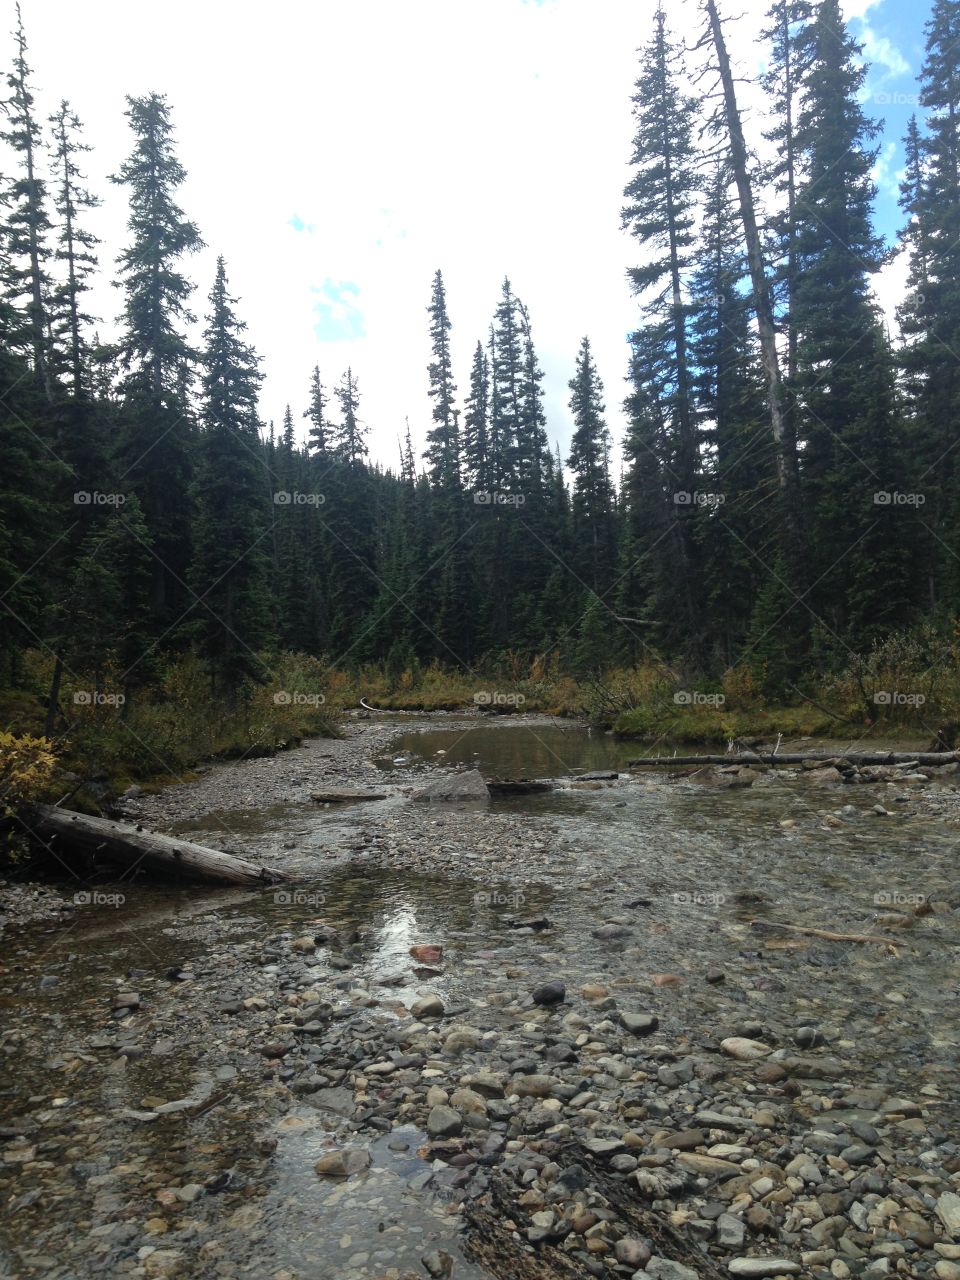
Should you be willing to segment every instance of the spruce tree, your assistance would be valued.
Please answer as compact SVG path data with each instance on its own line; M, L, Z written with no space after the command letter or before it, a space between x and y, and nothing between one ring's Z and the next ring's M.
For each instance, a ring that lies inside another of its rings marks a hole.
M669 540L675 560L674 573L683 581L683 618L668 629L675 644L683 634L687 644L696 644L701 631L701 601L692 498L698 487L700 450L693 404L689 344L689 304L686 278L690 263L699 182L693 138L696 103L680 89L683 55L668 33L664 9L658 5L652 39L642 52L641 69L633 99L636 128L631 163L635 171L624 192L628 202L622 210L622 225L639 241L646 262L627 272L635 293L642 298L644 321L639 345L643 355L633 363L634 382L642 399L653 397L658 401L656 442L659 477L670 485L674 499L666 514L673 526ZM636 383L637 374L650 380L644 387Z
M7 81L11 97L4 103L8 123L2 135L15 156L16 174L11 183L8 198L11 207L6 219L7 252L7 295L15 311L22 314L22 326L7 336L13 346L30 356L34 380L50 400L54 396L49 357L48 311L50 282L49 270L50 246L48 241L51 225L46 206L46 186L39 169L42 135L30 82L31 70L26 60L27 45L19 2L16 6L17 26L15 33L16 53Z
M192 320L187 304L194 287L181 271L181 258L201 248L200 234L175 202L175 195L186 174L175 155L169 109L164 97L155 93L139 98L129 97L126 115L134 134L134 148L112 181L129 187L131 244L118 256L120 284L126 293L120 351L124 407L116 460L122 479L140 496L155 558L151 605L158 621L172 628L188 604L184 583L190 559L190 485L192 428L185 396L193 354L182 329Z
M766 422L763 379L752 331L749 294L744 287L748 272L727 164L719 160L708 188L695 271L691 279L692 350L697 370L694 385L701 430L709 462L703 481L705 501L698 515L696 532L701 548L709 662L724 668L735 660L748 625L756 596L771 560L778 555L778 518L775 447Z
M956 559L960 546L956 533L960 504L956 491L958 470L955 446L955 426L960 408L960 377L956 354L960 340L960 14L954 0L935 0L926 31L925 57L920 72L920 101L925 114L923 131L912 120L905 146L905 178L901 190L901 204L909 220L904 237L909 256L908 292L898 312L904 339L900 357L905 372L914 466L914 484L926 497L922 513L923 556L928 600L937 610L955 612L960 602L960 578Z
M428 461L433 480L438 487L447 491L460 491L460 449L450 344L451 323L447 312L446 295L441 272L437 270L433 282L431 301L428 308L432 358L428 367L429 395L433 403L433 420L435 425L427 434L428 446L424 456Z
M631 163L635 171L624 192L628 202L622 210L622 224L641 244L647 263L628 272L634 291L643 299L646 318L660 327L671 368L670 410L674 439L668 464L676 476L678 490L694 490L698 462L698 447L692 410L688 342L688 312L684 281L693 240L698 182L693 135L697 104L679 88L682 65L681 49L670 38L662 5L658 5L654 20L654 34L643 55L633 100L636 129Z
M96 247L100 240L82 224L82 213L100 206L100 199L87 191L77 158L91 149L81 140L82 125L67 101L63 100L57 113L50 118L52 129L52 153L55 178L54 199L59 222L58 243L54 256L62 265L64 279L53 293L50 306L52 331L56 342L65 341L67 355L65 361L73 395L77 399L89 395L84 327L93 322L82 306L82 295L90 290L92 277L98 265Z
M574 429L567 463L574 476L572 507L574 544L573 553L578 576L595 593L602 597L613 579L615 532L612 483L609 472L609 432L604 419L603 388L593 360L589 338L584 336L578 353L575 374L569 383Z
M112 181L129 187L131 244L118 258L119 272L126 297L123 317L125 329L121 344L126 375L122 389L129 395L139 395L159 405L177 402L183 368L195 358L182 329L194 320L187 306L194 287L180 269L181 258L203 247L196 225L186 219L174 197L187 176L175 153L169 108L165 96L153 93L143 97L128 97L126 115L135 138L134 149Z
M258 392L262 380L256 355L243 336L245 327L235 313L236 300L229 292L224 260L219 256L211 294L202 357L201 429L195 483L194 557L190 584L197 598L191 617L193 633L209 665L213 690L231 700L245 678L262 679L265 670L258 654L268 636L268 608L263 546L268 527L263 501L262 464L259 454Z
M309 406L304 415L311 423L308 436L310 452L322 458L329 452L331 425L326 414L328 400L321 381L319 366L315 366L311 377Z
M796 127L807 49L804 34L811 18L811 0L776 0L766 14L770 25L762 34L769 44L770 56L761 83L769 97L774 117L773 127L764 136L776 145L776 154L768 169L767 177L778 197L780 206L770 219L776 250L774 261L778 308L786 335L785 376L789 387L795 375L797 362L797 335L793 315L797 268L797 190L800 179ZM788 397L787 412L792 411Z
M364 438L368 430L360 421L358 416L360 397L357 380L349 366L335 390L335 394L340 410L342 420L335 428L338 456L352 468L357 468L369 452Z
M808 65L796 138L803 158L804 179L798 192L797 282L795 312L798 335L798 388L802 405L803 477L812 538L808 553L812 588L808 602L821 622L835 634L858 643L863 634L863 607L852 608L849 554L866 538L878 559L888 562L899 533L894 521L879 517L874 495L905 479L898 448L892 382L880 373L887 359L867 276L882 262L882 243L872 227L874 140L878 127L864 116L858 100L866 70L860 61L860 48L844 26L837 0L823 0L806 34Z
M465 404L463 445L465 476L468 488L474 491L483 491L489 488L488 428L489 424L489 389L490 377L489 362L482 343L478 340L471 367L469 392Z

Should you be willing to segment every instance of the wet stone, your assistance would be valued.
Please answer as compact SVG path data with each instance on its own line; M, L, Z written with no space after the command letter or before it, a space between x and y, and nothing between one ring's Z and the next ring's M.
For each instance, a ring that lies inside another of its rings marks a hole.
M566 996L566 987L562 981L554 980L541 985L532 992L532 998L535 1004L547 1006L563 1002Z
M432 1107L427 1120L427 1132L433 1137L447 1137L460 1135L463 1128L463 1119L459 1113L450 1106L440 1104Z

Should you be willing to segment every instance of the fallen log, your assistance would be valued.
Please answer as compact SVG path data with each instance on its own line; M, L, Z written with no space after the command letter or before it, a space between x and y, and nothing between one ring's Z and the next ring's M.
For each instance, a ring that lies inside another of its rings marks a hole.
M810 761L826 764L843 760L855 765L885 765L908 764L937 766L960 762L960 752L832 752L791 752L782 753L745 751L734 753L679 756L656 756L635 758L627 761L629 767L653 766L658 767L669 767L683 765L735 765L740 764L795 765Z
M41 804L17 816L26 833L51 844L59 842L82 853L98 856L132 870L142 866L191 880L258 886L286 881L289 877L282 873L256 864L234 853L212 849L180 838L151 833L129 824L81 814Z
M872 943L889 946L894 945L894 940L888 937L866 934L859 934L829 931L820 928L801 926L787 923L775 922L759 919L754 919L750 921L752 927L758 928L762 931L768 929L779 929L832 941L837 941L861 943Z
M506 779L494 778L487 781L488 789L492 795L497 796L537 794L551 791L555 789L555 784L547 781L524 779Z
M382 800L388 797L386 792L369 792L350 789L352 790L331 790L311 793L311 799L318 803L331 804L343 804Z

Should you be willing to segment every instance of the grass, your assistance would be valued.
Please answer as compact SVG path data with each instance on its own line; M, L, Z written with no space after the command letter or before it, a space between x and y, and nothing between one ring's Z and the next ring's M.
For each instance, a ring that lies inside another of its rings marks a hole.
M169 666L156 687L132 697L128 706L112 701L95 707L89 689L76 688L76 681L65 681L60 700L68 721L53 738L59 767L41 799L57 799L73 791L72 805L93 811L105 793L118 794L134 783L153 790L174 780L186 780L195 766L206 761L270 755L298 744L306 736L338 736L341 715L337 706L328 704L322 690L328 675L319 662L303 655L280 655L269 684L252 687L232 704L212 696L204 666L189 656ZM28 653L24 672L26 688L0 691L0 728L19 735L43 735L45 713L43 695L49 684L51 665L42 655ZM101 686L106 691L112 687L108 676Z
M960 721L960 644L923 630L893 638L804 685L805 697L772 699L764 694L763 675L739 664L716 680L677 674L658 661L574 678L557 664L508 652L485 664L482 675L446 670L436 664L390 675L377 663L350 672L330 670L322 660L296 653L270 655L271 681L248 689L230 705L212 696L204 664L190 654L170 663L150 691L138 691L125 708L84 704L84 690L67 680L60 696L69 723L57 742L59 796L74 786L77 803L91 807L105 791L119 792L134 782L149 789L188 775L199 762L274 754L310 736L336 736L344 713L364 700L373 708L422 712L534 713L583 719L623 737L650 743L724 745L731 739L883 737L917 743L931 740L941 725ZM50 682L52 659L37 651L23 656L17 689L0 690L0 732L38 736L43 734L44 698ZM100 687L111 689L109 672Z

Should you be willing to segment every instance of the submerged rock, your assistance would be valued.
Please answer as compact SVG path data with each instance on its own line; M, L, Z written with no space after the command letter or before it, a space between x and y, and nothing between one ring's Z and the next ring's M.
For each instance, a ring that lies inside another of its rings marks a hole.
M452 774L445 774L431 781L425 786L414 791L411 798L416 801L489 801L490 791L480 772L474 769Z

